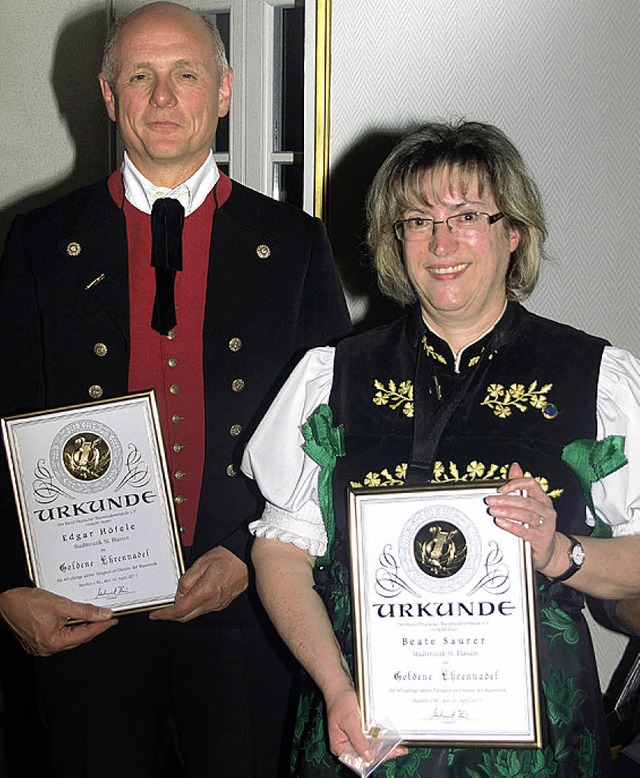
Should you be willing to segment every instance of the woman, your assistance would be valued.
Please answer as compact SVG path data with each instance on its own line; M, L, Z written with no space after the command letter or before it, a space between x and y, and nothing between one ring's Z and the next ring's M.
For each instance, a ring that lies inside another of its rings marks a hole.
M626 452L639 450L640 364L627 353L607 346L605 341L528 313L520 304L535 288L546 231L539 194L517 150L496 127L475 123L424 126L403 139L378 171L368 197L369 239L382 292L412 309L404 319L343 341L336 349L316 349L308 353L283 389L248 446L242 469L255 480L268 501L262 518L250 527L257 536L253 552L260 595L275 625L311 677L299 706L294 763L295 775L349 775L336 759L349 745L368 758L353 682L353 641L350 618L346 489L350 483L374 487L423 483L479 482L502 477L510 480L486 503L498 526L531 542L538 583L540 672L543 695L543 749L414 749L384 764L387 776L608 776L609 756L594 656L582 610L584 593L614 599L640 595L639 545L640 519L640 465L594 441L626 436ZM599 466L573 471L567 464L576 445L582 445L588 463L601 453ZM599 531L613 526L614 538L591 539L594 521L587 505L599 516ZM326 403L333 414L333 428L324 423ZM333 467L331 495L326 477Z

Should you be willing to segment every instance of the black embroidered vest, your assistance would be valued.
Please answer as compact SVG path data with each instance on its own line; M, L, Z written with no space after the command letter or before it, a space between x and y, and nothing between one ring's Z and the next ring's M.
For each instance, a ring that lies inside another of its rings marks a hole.
M447 484L458 481L470 483L505 478L508 467L514 461L539 480L554 500L560 530L582 534L591 532L585 522L585 503L578 479L561 460L562 447L578 438L594 439L596 434L596 399L600 364L605 341L532 314L516 303L510 303L494 331L462 351L457 369L448 345L425 327L417 307L404 318L383 327L343 340L337 347L330 403L335 425L344 424L346 456L339 460L334 474L334 498L336 517L336 549L344 543L346 532L346 491L349 484L377 487L402 485L411 456L414 421L414 381L428 382L429 410L434 413L469 378L467 390L446 424L435 451L432 481ZM421 348L425 357L420 375L416 375L416 355Z

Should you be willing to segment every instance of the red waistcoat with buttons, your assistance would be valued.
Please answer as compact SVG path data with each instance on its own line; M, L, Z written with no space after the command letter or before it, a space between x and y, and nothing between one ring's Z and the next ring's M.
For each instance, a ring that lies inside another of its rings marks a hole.
M155 294L155 274L151 264L151 236L150 215L140 211L125 199L123 207L126 221L129 263L130 349L128 388L130 392L155 390L182 542L186 548L193 544L204 465L205 440L203 354L203 332L212 225L215 208L227 200L231 192L231 180L222 173L216 187L197 210L185 218L183 232L183 270L176 275L175 294L177 325L164 337L150 327ZM118 170L109 178L109 190L116 203L123 201L122 175Z

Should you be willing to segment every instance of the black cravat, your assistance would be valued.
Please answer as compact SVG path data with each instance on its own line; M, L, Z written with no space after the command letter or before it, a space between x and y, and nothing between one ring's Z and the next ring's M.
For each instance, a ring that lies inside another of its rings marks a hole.
M151 215L152 249L151 266L155 268L156 282L156 292L151 327L164 336L176 325L176 318L174 292L175 272L182 270L182 230L184 219L184 208L178 200L171 198L161 198L154 202Z

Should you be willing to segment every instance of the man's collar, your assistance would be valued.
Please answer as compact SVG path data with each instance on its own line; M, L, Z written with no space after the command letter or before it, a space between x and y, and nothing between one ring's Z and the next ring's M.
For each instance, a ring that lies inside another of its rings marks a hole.
M122 174L126 199L136 208L142 212L150 214L155 200L166 197L171 197L180 201L185 210L185 215L188 216L200 207L219 179L219 172L211 151L203 164L191 177L174 189L157 186L143 176L131 161L125 151L122 167Z

